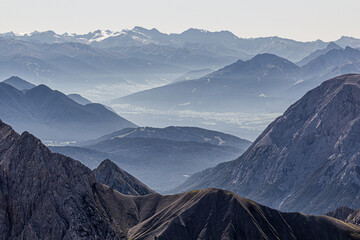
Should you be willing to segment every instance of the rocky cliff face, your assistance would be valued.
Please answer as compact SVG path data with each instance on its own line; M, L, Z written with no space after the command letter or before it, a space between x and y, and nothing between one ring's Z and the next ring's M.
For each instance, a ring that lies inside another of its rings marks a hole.
M354 213L355 211L356 210L346 207L340 207L332 211L325 214L327 216L328 216L344 221L348 218L348 216Z
M340 207L330 212L325 214L326 215L343 221L349 223L357 225L360 225L360 209L356 210L346 207Z
M360 225L360 209L359 209L355 211L348 216L345 221L349 223L351 223L356 225Z
M132 195L137 196L150 194L155 192L137 179L125 171L121 169L114 163L108 159L105 159L94 171L96 179L99 183L104 184L126 195Z
M105 185L98 184L92 171L78 162L59 154L51 153L38 139L26 132L19 136L13 129L0 121L0 223L1 239L150 239L288 239L359 239L360 229L354 225L348 225L327 216L311 216L298 213L284 213L265 207L227 191L212 189L168 196L153 194L137 197L124 195Z
M271 207L287 211L300 211L319 214L326 212L341 206L356 208L360 207L360 150L360 102L360 75L345 75L327 81L307 94L292 106L280 117L270 124L267 128L244 154L235 161L223 163L217 166L194 175L186 183L179 187L176 191L213 187L228 189Z
M98 210L93 189L97 183L91 170L76 161L59 154L52 154L38 139L26 132L20 135L13 131L12 128L0 122L0 206L0 239L101 239L114 238L115 234L110 225L102 216Z

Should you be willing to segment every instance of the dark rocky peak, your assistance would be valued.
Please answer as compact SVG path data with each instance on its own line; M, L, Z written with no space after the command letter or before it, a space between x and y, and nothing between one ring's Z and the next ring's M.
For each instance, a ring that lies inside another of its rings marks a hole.
M150 194L155 192L148 187L137 179L125 171L119 168L115 163L108 159L105 159L94 171L95 175L98 182L106 185L115 189L121 193L127 195L132 195L137 196Z
M0 169L0 197L1 201L0 212L0 224L1 234L0 239L16 239L20 236L26 239L110 239L115 237L115 233L104 219L98 210L93 190L96 183L95 177L91 170L84 166L79 162L59 154L54 154L35 137L26 132L20 135L13 131L10 126L0 122Z
M332 211L325 214L327 216L329 216L343 221L347 221L346 220L349 216L350 215L356 211L356 210L353 209L345 206L344 207L340 207Z
M347 217L346 222L349 223L354 224L360 226L360 209L358 209L352 213Z

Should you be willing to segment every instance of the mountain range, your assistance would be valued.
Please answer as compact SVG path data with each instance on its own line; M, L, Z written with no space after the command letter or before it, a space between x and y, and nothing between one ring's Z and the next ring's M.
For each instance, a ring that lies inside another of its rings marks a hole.
M222 163L214 167L193 175L182 185L175 192L212 187L227 189L255 200L263 204L285 211L299 211L316 214L322 214L338 207L345 206L357 209L360 205L360 198L359 173L360 165L358 136L360 132L359 124L360 108L360 75L352 74L337 77L324 82L318 87L310 91L286 110L284 114L271 123L243 155L233 161Z
M0 166L2 170L0 174L1 192L0 219L1 239L84 239L246 239L359 239L360 229L354 225L349 225L330 217L305 215L300 213L283 213L266 207L227 191L212 189L168 196L153 194L142 196L126 196L108 186L98 183L93 172L82 164L70 158L50 152L37 138L26 132L19 135L9 126L0 121Z
M74 101L64 94L58 91L53 90L44 85L33 86L20 78L11 78L0 84L0 112L2 120L13 125L15 129L22 131L26 130L36 134L45 141L73 141L86 140L98 137L104 134L109 133L115 129L119 129L136 126L136 125L119 116L102 105L93 103L85 105L82 105ZM21 91L12 86L5 83L8 82L13 85L15 79L17 84L22 83L16 87L29 85L33 88L25 91Z
M223 56L239 58L245 60L262 53L272 53L296 62L300 60L316 50L326 47L327 43L323 41L319 40L311 42L303 42L277 37L245 38L241 38L228 31L212 32L200 29L191 28L179 34L175 33L168 34L162 33L156 29L148 29L137 26L130 30L126 29L116 32L108 30L98 30L84 34L58 34L52 31L27 33L23 34L9 33L0 34L1 38L10 38L33 42L53 44L56 43L75 42L89 45L100 48L120 49L127 52L129 47L133 49L129 53L137 54L144 53L143 56L148 55L150 49L143 49L144 46L152 46L159 49L163 46L169 46L174 48L201 51L205 53L215 53L218 57ZM355 38L344 36L333 42L342 47L350 46L356 48L360 47L360 40ZM161 48L165 51L166 48Z
M140 92L114 100L111 104L128 104L150 108L168 110L166 109L178 110L189 109L194 110L222 112L231 111L247 112L253 110L258 112L269 111L279 109L279 105L282 100L281 98L285 98L282 93L301 80L301 68L289 61L272 54L261 54L247 61L240 60L215 72L209 74L199 79L178 82L164 86Z
M223 68L196 79L191 79L184 81L173 82L167 85L138 92L112 100L109 104L118 112L126 117L141 124L169 124L177 120L183 124L206 128L212 127L216 130L224 131L253 140L263 131L266 125L286 110L289 105L297 100L310 90L321 84L325 80L344 74L353 73L360 73L360 50L351 47L341 48L332 42L325 49L317 51L307 59L308 63L301 67L290 61L272 54L260 54L249 60L245 61L240 60Z
M119 103L124 104L131 104L145 107L163 109L200 109L216 111L220 108L224 111L230 111L236 109L235 105L228 102L234 101L241 109L241 111L249 111L245 106L252 108L256 107L257 111L265 111L261 107L265 108L269 111L282 109L283 105L276 101L285 101L287 106L294 98L293 93L298 97L304 94L309 90L315 87L325 80L343 74L360 72L360 50L348 47L343 49L332 43L325 49L319 52L315 52L312 60L308 59L308 63L301 67L285 59L272 54L260 54L247 61L240 60L219 70L213 72L197 79L173 83L168 85L140 92L114 100L113 104Z
M31 42L10 38L0 38L1 65L3 71L7 70L6 75L10 71L17 71L21 73L37 74L36 79L55 77L63 77L80 76L84 74L95 74L100 75L126 73L133 72L141 66L142 71L147 73L156 72L160 72L165 68L167 72L176 71L180 71L179 68L161 63L133 57L117 53L103 49L95 48L85 44L72 42L56 43L52 44L35 42ZM20 68L22 64L24 68Z
M137 176L140 180L153 189L159 192L163 192L172 188L180 184L190 175L196 172L216 165L221 162L234 159L244 152L251 143L248 141L231 135L199 128L191 127L171 127L163 128L141 127L139 128L128 128L112 133L91 141L79 142L80 146L63 146L49 147L52 151L64 154L80 161L84 164L91 168L95 168L103 159L108 158L133 175Z
M233 63L240 59L244 61L249 60L259 54L270 53L302 65L337 45L342 48L349 47L360 48L360 40L348 37L343 37L336 41L329 43L319 40L311 42L302 42L276 37L252 38L247 39L238 37L228 31L213 32L197 29L189 29L179 34L168 34L162 33L155 29L146 29L139 26L133 29L116 32L100 30L86 34L58 34L52 31L21 34L10 33L0 34L0 78L5 78L12 75L17 75L38 84L45 84L53 88L69 92L76 92L86 96L92 96L92 101L104 101L127 95L136 92L161 86L170 83L188 72L195 72L205 69L220 69ZM319 80L321 81L331 77L329 75Z

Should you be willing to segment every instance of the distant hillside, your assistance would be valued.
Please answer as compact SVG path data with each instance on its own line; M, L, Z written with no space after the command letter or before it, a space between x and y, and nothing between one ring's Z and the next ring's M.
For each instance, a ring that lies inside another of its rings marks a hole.
M97 139L81 143L83 145L91 145L99 143L108 140L118 138L141 138L164 139L176 141L188 141L202 143L208 143L213 145L224 146L228 146L235 147L241 149L245 149L250 146L251 142L247 140L239 138L235 136L229 134L225 134L221 132L204 129L195 127L191 127L169 126L170 127L162 128L145 127L135 128L128 128L117 131L110 134L105 135Z
M191 80L197 79L209 74L213 72L214 72L214 70L207 68L209 69L206 69L194 70L184 74L174 80L173 82L177 82Z
M33 84L20 78L16 76L13 76L9 78L2 82L12 86L17 89L22 91L23 90L28 90L34 87L36 87L37 86Z
M91 101L83 97L79 94L68 94L67 96L71 99L78 103L82 105L86 105L92 103Z
M129 104L154 109L171 110L191 110L223 112L223 111L238 112L247 112L256 110L257 112L278 110L287 105L282 101L289 96L284 96L284 92L299 81L301 78L301 69L293 63L287 60L271 54L263 54L257 56L250 60L245 62L240 60L232 64L199 79L180 82L140 92L114 100L112 103Z
M317 50L312 53L308 56L302 59L301 61L297 62L297 65L302 66L306 65L306 64L315 59L325 54L334 49L343 49L335 43L333 42L332 42L328 44L326 48Z
M102 137L96 140L84 143L89 145L82 147L51 147L52 150L74 158L93 168L99 164L104 158L108 158L115 162L118 166L137 177L143 182L156 191L162 192L180 184L191 174L215 165L224 161L234 159L244 152L251 143L249 141L238 138L234 136L204 129L188 127L181 127L153 128L148 127L144 128L128 128Z

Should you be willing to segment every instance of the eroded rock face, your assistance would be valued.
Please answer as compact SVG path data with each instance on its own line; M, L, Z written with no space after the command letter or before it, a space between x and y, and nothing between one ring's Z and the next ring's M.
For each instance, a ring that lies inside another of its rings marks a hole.
M182 191L212 187L227 189L266 205L285 211L300 211L308 213L319 214L330 211L341 206L347 206L357 209L360 205L360 80L360 75L345 75L327 81L307 94L292 106L280 117L270 124L267 128L244 154L235 161L223 163L217 166L194 175L184 184L175 190Z
M360 209L359 209L355 211L348 216L345 221L348 223L351 223L356 225L360 225Z
M110 226L102 217L98 210L94 197L93 188L97 184L94 175L91 170L76 161L59 154L53 154L35 137L26 132L21 135L16 133L8 126L0 121L0 197L1 201L0 210L0 239L113 239L116 235Z
M343 221L349 223L357 225L360 225L360 209L355 210L347 207L340 207L330 212L325 214L326 215Z
M347 207L340 207L332 211L325 214L327 216L328 216L344 221L348 218L348 216L355 212L355 210Z
M137 179L125 171L121 169L114 163L108 159L105 159L94 171L96 179L99 183L104 184L118 191L123 194L137 196L151 194L155 192Z

